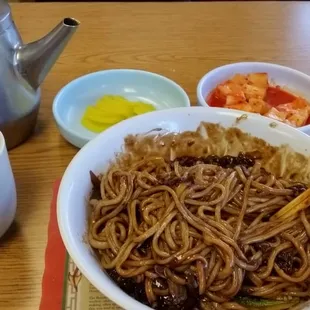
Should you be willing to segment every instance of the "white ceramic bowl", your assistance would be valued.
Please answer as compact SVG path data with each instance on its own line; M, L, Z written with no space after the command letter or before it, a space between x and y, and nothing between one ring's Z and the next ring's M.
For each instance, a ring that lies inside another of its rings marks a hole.
M82 76L74 80L61 89L55 98L53 104L53 114L60 132L65 139L75 146L80 148L90 140L94 138L97 134L88 130L81 125L81 119L86 107L95 103L97 99L107 94L121 95L132 101L140 100L147 103L153 104L157 110L179 107L186 107L190 106L190 101L185 91L177 84L171 80L163 76L153 73L145 71L125 69L115 69L95 72L87 75Z
M239 73L244 74L254 72L264 72L268 73L269 79L274 83L283 87L285 87L295 94L301 96L310 102L310 76L306 75L306 74L291 68L271 63L255 62L241 62L239 63L233 63L219 67L209 72L200 79L197 88L197 96L198 104L202 106L209 107L205 99L212 90L220 83L230 78L235 74ZM310 135L310 125L305 125L307 126L299 127L298 129Z
M248 118L240 122L236 122L236 118L241 116L244 112L219 108L208 109L201 107L194 107L190 108L180 108L153 112L132 118L115 125L99 135L80 150L67 168L61 182L57 202L57 213L60 232L69 254L85 277L102 293L126 310L143 310L150 309L135 300L122 291L102 270L90 246L85 243L84 238L87 227L87 199L92 188L89 173L90 169L97 174L105 170L109 161L114 159L115 153L121 151L124 139L128 134L145 133L155 128L161 128L170 132L182 132L188 130L195 130L201 121L205 121L213 123L219 123L225 127L235 126L276 146L289 142L292 148L303 154L310 155L310 138L305 134L287 125L277 122L277 126L271 128L270 119L249 113Z

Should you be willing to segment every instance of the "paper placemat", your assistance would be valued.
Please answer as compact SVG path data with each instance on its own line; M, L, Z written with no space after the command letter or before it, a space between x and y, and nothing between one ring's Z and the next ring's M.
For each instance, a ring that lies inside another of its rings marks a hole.
M45 255L45 268L42 281L42 294L40 306L39 310L122 310L116 305L99 292L80 272L67 253L61 238L57 223L56 208L56 202L60 181L54 183L52 203L51 201L50 219L48 229L48 240Z

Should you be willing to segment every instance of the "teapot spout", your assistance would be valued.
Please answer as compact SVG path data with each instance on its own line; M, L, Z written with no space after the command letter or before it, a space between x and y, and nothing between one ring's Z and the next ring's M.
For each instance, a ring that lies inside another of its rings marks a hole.
M78 20L71 18L66 18L61 22L48 34L39 40L19 47L16 53L16 58L17 68L20 73L31 86L35 89L37 89L43 81L50 70L65 47L73 34L76 30L80 23Z

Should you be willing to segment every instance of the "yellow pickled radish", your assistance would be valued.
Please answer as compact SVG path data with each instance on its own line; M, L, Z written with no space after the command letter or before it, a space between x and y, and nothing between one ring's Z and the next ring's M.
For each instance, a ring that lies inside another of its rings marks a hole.
M82 125L89 130L96 133L99 133L112 126L113 124L108 125L106 124L98 123L90 120L84 117L83 117L81 121Z
M155 109L153 105L142 102L134 102L130 101L123 97L118 95L105 95L97 100L94 105L87 107L82 118L81 123L84 127L91 131L98 133L119 122L123 120L136 115L154 111Z
M94 106L90 106L86 108L85 114L85 118L90 119L88 120L92 121L105 124L114 124L121 121L125 119L125 117L121 115L117 114L116 114L111 111L108 113L104 111L102 111Z
M102 97L97 100L96 104L100 102L104 102L108 103L115 102L122 102L126 104L127 102L128 104L128 100L121 96L117 95L106 95Z
M133 103L133 108L134 112L136 115L145 113L150 112L155 110L154 106L153 105L140 102L135 102L137 103Z
M99 108L100 108L105 111L111 111L116 114L124 115L126 117L129 115L133 115L133 109L128 100L120 96L117 96L107 95L97 100L97 101L95 105Z
M134 111L132 106L130 104L123 102L100 102L96 104L96 106L97 108L105 112L112 113L116 115L117 114L124 116L126 118L134 115Z

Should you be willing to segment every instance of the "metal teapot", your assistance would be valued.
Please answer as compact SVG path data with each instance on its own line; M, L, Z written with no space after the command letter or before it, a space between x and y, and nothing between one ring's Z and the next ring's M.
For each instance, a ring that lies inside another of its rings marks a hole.
M54 28L51 32L41 39L29 44L23 44L22 40L13 21L10 8L6 0L0 0L0 130L4 136L9 150L25 141L31 134L35 127L39 108L40 98L40 91L39 87L53 65L71 37L79 25L78 21L72 18L66 18Z

